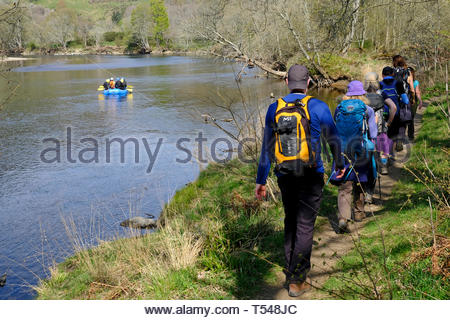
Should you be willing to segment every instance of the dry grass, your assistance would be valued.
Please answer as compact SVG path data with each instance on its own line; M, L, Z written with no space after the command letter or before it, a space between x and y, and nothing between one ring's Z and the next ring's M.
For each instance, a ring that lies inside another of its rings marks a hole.
M55 288L55 284L63 284L68 273L78 269L83 272L85 278L89 279L89 290L80 290L80 295L72 298L87 299L115 299L120 298L131 299L145 296L146 287L166 276L168 272L175 271L194 266L203 247L203 240L194 234L183 229L180 222L175 221L169 225L162 227L159 232L141 236L132 231L129 238L105 242L92 249L86 249L80 239L73 223L66 224L68 232L76 250L75 256L67 261L62 267L55 267L51 269L51 282L41 282L40 286L35 288L41 297L57 299L61 297L61 288ZM71 290L76 290L76 283ZM57 297L53 293L59 292Z

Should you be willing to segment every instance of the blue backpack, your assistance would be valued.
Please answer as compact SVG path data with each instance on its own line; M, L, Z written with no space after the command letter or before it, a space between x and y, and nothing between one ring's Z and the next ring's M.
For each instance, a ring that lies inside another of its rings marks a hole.
M336 108L335 115L336 126L341 143L341 150L352 159L357 155L361 156L362 154L364 143L364 136L367 131L366 121L366 110L367 108L363 101L356 99L342 101Z
M409 100L406 93L399 95L396 88L397 82L396 80L387 82L383 81L393 77L387 77L379 83L381 88L382 94L385 99L390 98L393 100L397 107L396 115L398 115L401 122L406 123L412 121L412 114L411 110L409 106Z
M399 96L396 88L397 82L394 80L386 83L384 80L380 82L380 86L382 93L384 99L390 98L395 104L397 108L396 115L399 115L400 111L400 101ZM385 105L385 109L389 110L390 109L386 106Z

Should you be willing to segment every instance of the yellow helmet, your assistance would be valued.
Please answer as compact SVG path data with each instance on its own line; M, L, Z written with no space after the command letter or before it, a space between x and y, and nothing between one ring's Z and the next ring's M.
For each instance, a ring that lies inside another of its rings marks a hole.
M124 80L124 78L121 78L120 81L123 82Z
M109 82L109 79L106 79L105 82Z

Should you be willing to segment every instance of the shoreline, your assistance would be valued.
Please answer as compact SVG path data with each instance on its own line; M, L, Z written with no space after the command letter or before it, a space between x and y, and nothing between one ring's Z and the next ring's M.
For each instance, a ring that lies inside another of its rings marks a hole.
M134 51L129 51L126 47L108 46L103 47L71 48L64 50L59 49L57 50L47 50L45 51L41 50L25 51L18 56L19 59L23 57L32 56L73 56L96 55L143 55L141 56L150 55L165 55L169 56L182 55L193 55L202 56L209 55L208 51L200 50L170 50L156 49L144 52Z
M0 58L0 62L10 62L23 61L32 60L36 60L36 58L32 58L19 56L18 57L12 56L10 57L2 57Z

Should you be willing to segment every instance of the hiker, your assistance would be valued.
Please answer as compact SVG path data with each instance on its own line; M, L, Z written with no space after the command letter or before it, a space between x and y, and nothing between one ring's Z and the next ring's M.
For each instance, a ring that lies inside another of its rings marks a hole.
M372 107L375 113L378 134L376 140L376 149L378 153L380 170L381 174L385 175L388 174L388 159L389 159L392 142L387 135L388 128L392 123L397 111L397 107L393 101L390 98L384 99L381 93L378 74L375 72L368 72L364 78L364 89L367 93L365 94L369 101L369 106ZM366 199L366 202L371 203L370 199L373 192L372 188L368 190L369 195L369 199Z
M109 88L109 79L106 79L104 83L103 82L103 86L104 90L108 90Z
M395 159L393 155L393 148L397 151L401 151L403 147L397 147L404 138L405 132L404 121L407 117L408 110L405 106L409 105L409 100L403 84L394 79L394 69L388 66L383 69L382 73L383 79L380 83L381 92L384 99L390 98L395 103L397 110L394 118L392 122L388 127L387 135L393 142L390 152L391 156L389 160L393 161Z
M414 90L413 81L410 69L407 65L404 57L400 55L393 56L394 78L395 80L403 85L404 91L408 97L408 103L404 103L400 100L400 125L399 129L400 137L396 144L396 151L403 151L403 143L407 143L405 132L406 134L406 127L412 123L413 126L413 123L411 107L411 103L414 95L413 90Z
M286 83L291 93L275 102L269 106L266 116L263 141L256 182L255 196L260 200L266 196L266 182L270 169L272 160L276 163L275 170L281 192L285 212L284 227L285 273L290 297L297 297L310 288L310 284L305 281L311 267L310 260L312 248L314 226L321 202L324 183L324 169L321 157L321 134L323 133L329 145L338 169L337 176L342 177L344 173L343 169L343 160L340 154L340 145L337 139L337 131L329 108L326 103L307 95L308 85L310 81L308 69L304 66L296 64L289 69Z
M124 91L127 87L127 83L125 79L125 78L122 77L120 80L120 81L122 85L122 88Z
M115 84L115 88L123 90L122 88L123 86L120 80L120 78L116 78Z
M412 121L407 125L407 129L408 137L410 141L414 141L414 118L417 111L418 110L420 110L423 106L423 102L421 97L420 84L418 80L416 78L416 74L415 69L413 66L409 66L410 71L413 82L413 92L411 108L412 117Z
M364 209L365 197L365 190L368 185L372 184L376 177L376 166L373 154L375 147L372 141L377 138L377 127L374 110L368 106L369 102L365 96L366 92L363 87L363 84L359 81L353 81L349 83L347 93L344 95L343 100L336 108L334 117L341 145L341 149L345 156L345 178L339 183L338 192L338 225L341 232L348 232L348 221L352 219L357 222L362 221L366 216ZM352 218L352 206L354 214Z
M114 89L115 87L115 82L113 77L111 77L109 83L109 87L110 89Z

